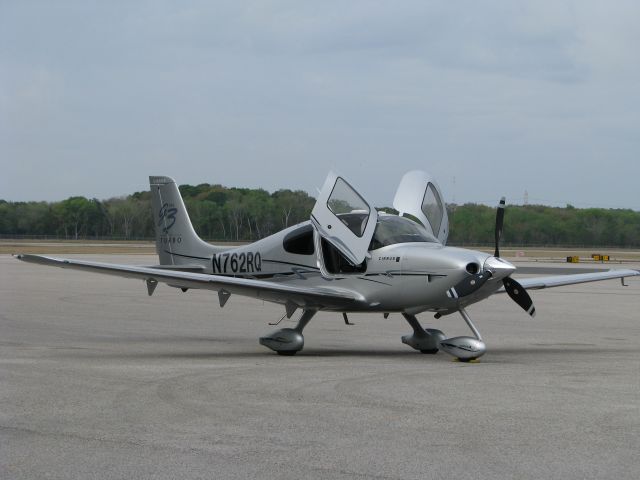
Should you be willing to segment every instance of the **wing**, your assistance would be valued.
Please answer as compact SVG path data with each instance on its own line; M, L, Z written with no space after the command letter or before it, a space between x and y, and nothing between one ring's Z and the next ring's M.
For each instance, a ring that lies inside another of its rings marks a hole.
M313 308L319 309L348 307L364 300L357 292L345 289L332 287L303 287L268 281L212 275L199 273L175 271L138 266L63 259L36 255L24 255L17 255L18 259L26 262L105 274L130 278L136 278L151 282L162 282L176 287L206 289L218 291L221 296L221 304L224 304L223 297L229 294L236 294L260 299L272 302L286 304L288 312L290 307Z
M535 290L562 286L613 279L631 277L640 275L640 271L628 269L624 270L610 270L606 271L577 274L548 276L549 277L518 278L517 281L527 290ZM505 293L504 287L502 288L496 293Z

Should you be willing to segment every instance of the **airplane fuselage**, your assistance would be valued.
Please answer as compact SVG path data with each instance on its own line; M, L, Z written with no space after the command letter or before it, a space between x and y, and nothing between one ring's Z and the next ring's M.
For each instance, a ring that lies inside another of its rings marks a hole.
M357 272L336 272L328 276L322 276L320 261L322 262L312 244L297 249L306 253L294 253L287 251L286 240L299 231L312 235L311 224L307 221L291 227L255 242L212 254L211 258L189 258L204 268L204 273L215 275L259 279L272 282L282 282L303 287L320 287L332 283L337 286L360 292L365 300L357 303L344 311L410 312L414 314L424 311L440 312L444 314L457 311L459 306L477 302L489 296L502 286L498 280L490 281L474 295L463 300L447 297L447 290L468 275L469 268L482 269L490 255L479 251L444 246L438 243L420 242L398 243L369 251L368 257ZM172 254L180 255L177 249Z

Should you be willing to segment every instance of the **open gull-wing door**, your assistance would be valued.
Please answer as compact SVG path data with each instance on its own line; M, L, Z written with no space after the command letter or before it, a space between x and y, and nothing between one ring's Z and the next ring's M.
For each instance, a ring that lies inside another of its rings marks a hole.
M408 214L421 222L424 227L429 231L444 245L447 239L449 231L448 218L445 205L441 191L431 175L422 171L415 170L406 173L401 180L394 198L393 207L402 215Z
M319 195L311 214L311 221L321 237L330 243L343 254L345 258L354 265L358 265L364 261L376 226L377 218L377 211L344 179L333 172L330 172Z

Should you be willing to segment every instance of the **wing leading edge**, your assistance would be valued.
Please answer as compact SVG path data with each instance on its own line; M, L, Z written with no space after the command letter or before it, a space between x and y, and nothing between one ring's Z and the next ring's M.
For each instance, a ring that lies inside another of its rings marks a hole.
M640 275L640 271L628 269L621 269L619 270L611 270L600 272L595 272L579 274L559 275L544 277L522 278L518 278L518 282L527 290L535 290L584 283L613 279L631 277ZM505 293L504 287L502 288L496 293Z
M230 277L189 272L165 270L147 267L65 259L36 255L20 254L16 258L26 262L105 274L129 278L134 278L159 282L182 288L192 288L205 289L257 298L271 302L291 305L291 303L301 308L340 308L350 306L365 300L363 296L350 290L331 287L315 287L309 288L284 284L262 280Z

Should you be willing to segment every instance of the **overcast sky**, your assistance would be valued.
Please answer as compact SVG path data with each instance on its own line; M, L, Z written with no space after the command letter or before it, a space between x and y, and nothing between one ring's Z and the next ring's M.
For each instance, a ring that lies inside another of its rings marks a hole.
M343 174L377 205L389 205L403 172L418 167L435 175L447 201L494 203L503 194L513 203L521 203L526 189L530 203L633 208L640 211L640 2L634 1L327 1L54 1L0 0L0 197L9 200L59 200L75 194L104 199L146 189L149 175L169 175L181 183L219 183L230 186L304 189L314 195L330 168Z

